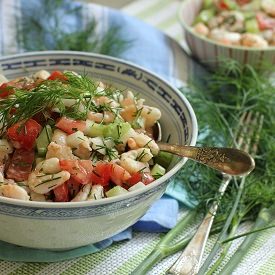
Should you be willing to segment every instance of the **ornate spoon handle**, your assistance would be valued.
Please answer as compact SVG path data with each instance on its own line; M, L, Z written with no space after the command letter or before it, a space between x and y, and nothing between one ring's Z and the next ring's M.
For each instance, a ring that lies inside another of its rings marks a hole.
M245 175L249 173L254 169L255 165L254 159L250 155L243 151L233 148L204 147L184 146L167 144L158 142L159 147L161 151L165 151L174 154L191 159L227 174L232 175Z
M169 269L166 274L183 275L194 275L198 273L204 251L205 247L211 228L219 203L219 200L225 191L232 177L229 175L223 175L223 179L219 189L219 198L212 204L210 209L208 213L207 213L197 231L191 241L177 260Z

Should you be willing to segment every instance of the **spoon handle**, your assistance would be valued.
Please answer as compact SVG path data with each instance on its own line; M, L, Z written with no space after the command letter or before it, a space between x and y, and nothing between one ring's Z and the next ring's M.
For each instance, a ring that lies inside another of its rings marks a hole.
M164 143L158 143L158 144L161 151L165 151L174 154L191 159L200 163L208 166L224 173L231 175L245 175L249 173L254 169L255 165L254 159L250 155L243 151L233 148L203 147L187 146L175 145Z

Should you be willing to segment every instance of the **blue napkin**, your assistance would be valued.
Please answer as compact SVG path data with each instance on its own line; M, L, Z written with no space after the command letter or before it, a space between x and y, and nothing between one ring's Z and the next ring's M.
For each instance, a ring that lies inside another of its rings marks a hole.
M1 241L0 242L0 260L24 262L55 262L67 260L90 254L95 253L111 245L115 242L130 240L132 237L132 230L151 232L165 232L174 227L177 221L178 209L178 201L165 195L160 200L156 201L144 216L135 224L133 226L112 237L97 243L65 251L51 251L34 249L18 246Z
M171 49L171 41L163 33L140 21L117 11L93 4L76 3L71 1L67 1L67 5L72 5L76 7L83 7L78 12L62 18L65 27L65 31L74 30L83 26L83 21L93 17L99 19L98 24L98 30L103 33L110 26L115 24L122 27L121 34L133 42L131 46L121 57L151 70L160 75L170 82L174 83L175 78L173 74L176 60ZM39 250L21 247L0 241L0 259L11 261L38 262L52 262L71 259L77 257L97 252L109 246L114 242L132 239L132 230L152 232L165 232L174 227L177 221L178 209L178 201L171 197L165 196L155 203L145 215L132 227L104 241L91 245L67 251L59 252L55 252ZM8 20L2 20L0 27L0 53L4 55L17 53L22 51L15 38L16 33L10 30L10 26L16 26L16 21L22 10L25 12L34 12L34 8L39 8L41 1L31 0L27 1L21 0L21 10L11 5L9 0L2 0L0 6L0 19L3 16L1 6L5 8L5 13L12 15L16 11L17 16L4 17ZM171 188L169 194L179 199L178 190ZM187 195L182 201L188 204ZM46 17L45 24L50 24Z

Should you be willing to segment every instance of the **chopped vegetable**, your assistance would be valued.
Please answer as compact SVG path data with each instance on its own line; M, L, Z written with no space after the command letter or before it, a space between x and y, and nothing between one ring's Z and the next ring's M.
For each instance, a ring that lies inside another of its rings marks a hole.
M39 157L40 156L45 156L47 151L47 148L51 141L53 133L52 134L52 129L50 125L45 125L45 126L40 134L36 140L36 145Z
M116 186L114 187L108 191L106 192L106 196L108 197L112 197L125 194L129 192L128 191L122 187L120 186Z
M15 186L19 185L19 181L24 181L27 188L26 195L22 199L33 199L57 202L68 202L85 201L106 198L105 190L111 196L117 193L127 192L130 187L139 183L134 189L141 185L147 185L155 180L150 171L156 162L153 156L157 156L159 149L157 144L150 136L151 128L160 118L161 114L160 110L154 107L143 105L144 99L136 100L134 94L129 91L125 92L91 79L85 75L80 75L74 72L68 72L55 71L51 73L42 71L29 76L7 81L2 86L2 98L0 92L0 140L3 145L0 160L0 166L4 166L5 162L10 159L6 170L2 172L3 183L6 184L7 179L13 179ZM141 110L137 116L143 121L138 130L133 128L133 110ZM156 178L158 172L153 168Z
M11 126L7 131L7 135L10 141L13 143L14 147L20 149L20 148L28 150L30 150L34 147L36 140L36 139L39 134L41 130L41 125L36 122L35 120L31 119L30 119L25 122L19 122Z

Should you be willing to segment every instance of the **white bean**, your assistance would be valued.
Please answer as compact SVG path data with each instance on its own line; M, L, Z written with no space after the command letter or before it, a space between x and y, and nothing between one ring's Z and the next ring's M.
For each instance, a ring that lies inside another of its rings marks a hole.
M85 184L87 185L82 186L80 190L77 194L71 201L74 202L86 201L88 197L88 196L90 193L90 191L92 187L90 184Z
M129 158L140 161L141 162L147 162L152 159L153 155L152 156L151 152L149 148L138 148L140 149L132 150L131 150L122 154L121 155L121 159Z
M8 82L8 79L2 74L0 74L0 85L2 85L4 83Z
M141 148L148 147L151 151L153 155L157 155L159 151L159 148L156 142L151 138L143 133L134 133L136 134L132 137L135 141L138 147Z
M4 185L0 185L0 195L5 197L22 200L27 201L31 200L30 199L30 197L25 189L15 184L2 184Z
M80 144L84 141L88 142L88 138L85 136L84 137L84 133L80 131L76 131L76 132L67 136L66 141L67 145L73 148L77 148L79 145Z
M45 202L47 201L45 196L43 194L39 194L31 190L30 193L30 197L32 201L36 201Z
M88 200L98 200L104 198L104 190L103 186L99 185L93 185L91 189L90 193L88 197Z
M70 178L70 173L66 171L62 171L54 174L48 174L40 173L36 171L33 171L29 176L28 180L27 182L30 189L37 193L42 194L48 193L51 189L52 190L58 186L62 185L65 182Z
M148 163L144 163L139 161L134 160L130 158L125 158L121 160L120 159L119 165L129 172L131 174L137 173L137 172L141 171L146 172L150 172L149 166Z
M36 79L40 79L44 80L49 79L47 78L51 75L50 74L48 71L44 70L41 70L33 74L33 78Z
M243 46L249 47L264 48L268 47L268 42L263 38L259 35L250 33L246 33L242 35L242 37L241 42Z
M60 172L61 170L59 162L59 159L54 157L55 158L50 158L43 161L42 164L41 168L44 173L47 174L52 174Z

